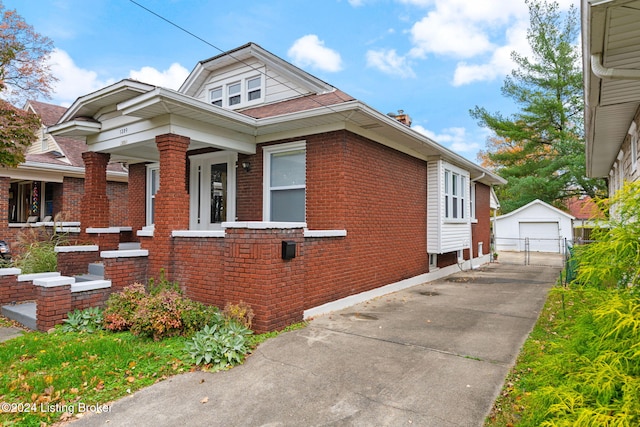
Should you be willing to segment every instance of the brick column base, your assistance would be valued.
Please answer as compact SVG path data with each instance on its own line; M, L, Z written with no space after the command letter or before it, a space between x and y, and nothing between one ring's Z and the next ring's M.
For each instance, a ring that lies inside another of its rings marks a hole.
M45 332L52 328L57 324L62 323L72 309L71 285L62 285L49 287L36 286L36 324L39 331Z

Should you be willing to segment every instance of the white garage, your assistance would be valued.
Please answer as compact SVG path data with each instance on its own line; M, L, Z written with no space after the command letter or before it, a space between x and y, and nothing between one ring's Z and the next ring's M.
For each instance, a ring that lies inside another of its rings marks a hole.
M527 250L535 252L553 252L558 253L563 251L565 239L572 241L572 225L574 217L540 200L536 200L510 213L496 217L493 221L495 248L499 251L523 251Z

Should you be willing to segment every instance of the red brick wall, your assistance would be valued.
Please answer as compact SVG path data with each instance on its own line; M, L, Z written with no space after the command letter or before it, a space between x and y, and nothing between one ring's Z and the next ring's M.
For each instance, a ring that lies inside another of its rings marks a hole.
M8 236L9 230L8 224L9 218L9 196L10 178L6 177L0 177L0 240L9 240Z
M275 229L269 230L227 229L226 245L224 259L225 300L234 303L244 301L251 306L255 314L252 328L258 332L281 329L290 324L303 320L305 281L309 279L305 274L305 261L304 252L299 249L303 241L302 229ZM288 260L281 259L281 244L283 240L295 242L298 250L295 258Z
M304 304L307 308L428 272L428 258L426 250L426 189L427 184L426 163L346 131L307 137L307 221L309 229L347 229L348 235L343 239L321 239L314 250L323 251L323 256L305 256L308 297ZM340 169L334 169L333 165L341 165Z
M80 214L82 202L82 198L84 194L84 179L79 178L63 177L63 186L62 195L63 199L61 211L65 213L65 221L81 221Z
M107 184L107 195L109 202L109 226L129 226L130 224L128 210L129 212L128 191L127 183L121 182L109 181ZM142 200L144 207L144 197Z
M65 318L68 312L72 311L72 301L70 289L71 285L65 285L61 286L49 287L35 286L37 303L36 306L36 315L37 329L41 331L46 331L58 324Z
M57 252L57 259L58 271L64 276L73 276L87 273L89 264L101 260L99 251L84 251L80 252Z
M83 152L82 155L85 167L84 193L80 209L81 225L83 230L90 227L108 227L110 222L109 201L107 195L107 191L106 168L109 161L110 155L106 153L88 152Z
M21 282L17 282L17 275L9 275L5 276L0 276L0 305L9 304L13 302L22 302L35 299L35 287L31 281Z
M49 189L49 186L52 190L53 214L54 219L58 213L63 211L63 183L53 183L47 182L46 184Z
M236 214L239 221L262 221L262 187L263 179L262 156L262 146L258 146L256 155L248 155L238 154L237 181ZM243 162L251 162L251 170L247 173L242 167Z
M136 231L142 229L146 224L146 164L141 163L137 164L133 164L129 166L128 189L128 224L133 228L132 239L138 241Z
M147 283L148 277L147 273L148 269L148 257L127 257L125 258L103 258L104 268L104 278L111 281L111 291L116 292L120 291L125 287L135 283Z
M110 294L113 292L113 288L104 288L89 291L75 292L71 294L71 311L76 310L83 310L92 307L103 307Z
M223 307L226 303L224 288L225 248L225 239L221 238L173 238L173 260L172 264L174 280L178 281L182 286L187 297L207 304Z
M149 274L154 277L159 277L160 269L167 269L173 257L172 239L171 234L173 230L184 230L189 228L189 196L187 192L185 183L186 169L186 152L190 142L188 137L171 134L156 136L156 142L160 155L160 185L156 196L155 227L154 231L153 248L149 255ZM172 280L172 271L168 270L167 275L168 280Z
M480 183L476 183L476 215L477 223L472 224L473 248L474 257L478 257L478 243L483 241L483 254L487 254L490 253L490 187Z

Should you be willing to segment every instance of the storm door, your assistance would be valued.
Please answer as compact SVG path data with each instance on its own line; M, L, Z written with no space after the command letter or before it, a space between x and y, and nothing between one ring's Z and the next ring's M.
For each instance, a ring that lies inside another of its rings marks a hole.
M190 230L213 230L221 228L221 222L235 221L235 153L218 152L190 157Z

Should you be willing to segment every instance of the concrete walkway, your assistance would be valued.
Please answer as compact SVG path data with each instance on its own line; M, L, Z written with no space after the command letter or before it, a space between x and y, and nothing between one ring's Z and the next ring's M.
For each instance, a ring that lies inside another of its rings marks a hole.
M221 373L194 372L173 377L112 404L110 412L87 415L75 422L73 426L324 426L481 426L502 386L505 377L525 339L535 323L549 288L555 283L560 268L490 264L478 270L458 273L445 279L418 286L313 320L307 328L284 334L261 345L243 365Z

